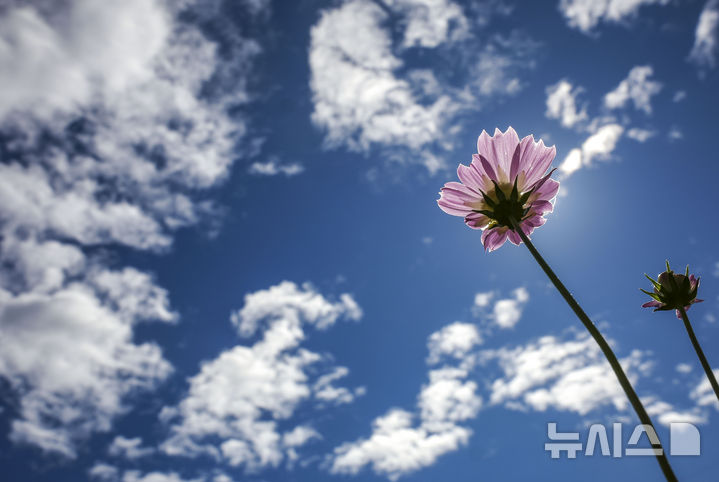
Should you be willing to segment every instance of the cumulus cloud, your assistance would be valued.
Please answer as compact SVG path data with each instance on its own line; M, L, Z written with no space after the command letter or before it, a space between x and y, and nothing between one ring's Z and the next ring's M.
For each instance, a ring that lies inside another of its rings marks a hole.
M519 321L521 317L524 304L529 300L529 296L528 292L525 288L521 287L514 290L512 298L500 299L495 302L493 310L493 319L495 324L500 328L504 329L513 328Z
M349 373L345 367L330 367L326 376L313 382L308 370L326 358L301 346L308 328L326 330L340 319L358 320L362 312L350 295L344 294L334 303L308 285L300 286L286 281L267 289L246 295L244 307L232 314L231 321L243 338L260 336L251 346L238 345L221 353L218 357L203 364L199 373L189 379L188 393L178 405L165 407L160 417L170 425L171 436L160 446L167 455L192 457L206 455L232 466L242 466L249 471L278 466L283 460L291 462L297 458L297 450L308 441L319 436L312 427L297 425L289 429L279 429L292 421L292 416L300 404L316 399L324 403L349 403L355 395L348 390L334 387L333 383Z
M550 408L575 412L584 415L603 406L612 406L619 411L628 407L628 401L612 370L594 341L586 334L565 340L552 336L545 336L522 346L486 351L482 354L485 360L496 360L504 373L491 383L490 404L501 404L509 408L518 408L542 411ZM620 360L631 381L635 383L642 370L646 369L646 354L634 350L630 355Z
M515 94L522 86L516 72L532 66L526 59L534 44L521 35L494 36L483 42L483 46L467 64L472 66L469 81L459 86L452 86L429 69L406 68L401 56L406 48L415 47L427 49L448 48L469 35L468 21L461 7L451 0L395 0L386 3L386 9L369 0L350 0L324 11L319 20L312 28L309 57L313 103L312 122L325 132L326 145L331 148L345 146L353 150L367 152L373 145L386 149L392 160L410 159L423 164L433 173L443 165L437 153L451 148L451 140L457 129L451 122L459 113L478 106L479 97ZM395 149L404 149L411 156L398 156ZM395 28L400 32L401 43L396 41ZM466 56L467 48L458 53Z
M450 356L460 360L465 359L471 350L482 343L482 339L476 326L472 324L459 322L455 322L432 334L429 338L428 343L429 355L427 360L429 364L437 364L444 356Z
M694 44L689 55L689 59L699 66L703 67L714 68L716 64L716 60L719 31L719 0L708 0L701 13L696 27Z
M580 148L575 148L571 150L560 165L559 169L565 177L571 174L582 167L590 165L594 159L606 159L610 157L622 135L625 128L618 124L613 123L602 126L593 134L585 140Z
M567 127L572 127L581 122L587 119L586 107L578 108L577 103L577 96L582 92L582 88L574 88L572 84L566 80L562 80L546 89L547 96L546 103L546 115L548 118L559 119L562 126Z
M456 450L467 443L473 431L460 424L477 416L482 404L475 382L467 380L469 366L471 362L470 351L482 341L473 325L456 322L429 336L428 344L430 354L428 361L434 364L443 356L454 357L463 368L448 365L430 370L428 374L429 381L422 388L418 396L416 410L412 412L398 408L391 409L373 421L371 436L343 444L336 448L329 461L331 473L356 474L366 466L371 466L375 473L386 476L392 480L432 464L443 454Z
M494 290L489 292L481 292L476 294L474 301L474 306L478 308L483 308L488 306L495 295Z
M130 0L101 6L90 0L70 0L59 5L40 0L4 2L0 13L0 60L6 68L0 74L0 133L3 139L3 161L0 167L0 371L19 399L18 418L11 423L10 438L73 458L78 441L96 431L109 431L113 418L127 410L128 395L139 389L152 389L173 370L156 344L134 342L134 326L143 321L174 322L177 317L169 306L167 293L148 274L129 267L118 269L92 254L89 248L121 246L133 249L159 251L169 248L175 229L194 224L213 212L213 205L195 199L195 190L214 186L225 178L234 157L235 144L248 128L240 116L229 116L228 109L248 100L245 83L251 63L260 50L256 42L241 37L240 29L218 29L231 33L209 40L198 27L180 19L180 9L209 24L227 19L209 20L217 2L205 2L200 9L191 1L170 4L159 0ZM232 82L226 82L228 60L223 55L231 55Z
M662 5L667 4L670 0L560 0L559 5L559 9L567 21L568 25L585 33L591 33L596 26L601 22L612 23L622 23L637 16L639 10L642 6L655 4Z
M652 113L651 102L651 98L660 92L662 87L661 83L649 79L653 74L653 70L651 66L635 66L630 71L626 79L622 80L618 86L612 91L606 94L604 98L604 103L607 108L612 109L617 109L623 107L630 101L633 103L635 108L643 111L648 114Z
M145 292L134 292L142 298L142 304L128 303L107 291L104 297L92 281L72 283L48 293L28 292L15 295L0 289L0 371L20 396L19 419L12 422L11 440L30 444L74 458L76 441L96 431L108 431L113 418L127 409L123 401L124 397L138 388L149 389L171 372L171 366L163 359L160 348L154 343L133 343L133 325L147 318L170 320L173 315L167 310L165 292L146 279ZM147 277L143 274L128 268L121 273L104 271L101 275L114 277L116 283L123 283L123 278Z

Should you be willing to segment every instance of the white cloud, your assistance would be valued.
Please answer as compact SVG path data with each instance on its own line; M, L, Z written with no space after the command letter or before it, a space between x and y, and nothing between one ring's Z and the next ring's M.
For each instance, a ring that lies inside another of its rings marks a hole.
M583 166L587 166L591 164L594 159L606 159L610 157L623 133L625 128L618 124L608 124L599 128L596 132L586 139L582 145L581 149L572 149L564 160L560 165L559 169L566 177Z
M448 47L473 31L464 27L467 21L459 5L449 0L395 0L386 3L386 9L369 0L349 0L336 7L324 10L318 22L312 27L309 57L311 76L310 83L314 107L312 118L314 124L325 131L325 142L328 147L346 146L352 150L366 152L374 146L385 148L391 161L400 162L407 160L425 165L432 174L444 165L438 153L450 149L458 128L452 122L460 112L479 108L479 99L514 94L523 86L516 72L533 66L527 58L536 45L521 35L513 34L507 37L494 36L483 42L483 47L468 60L470 70L469 81L458 87L450 85L428 68L406 68L400 55L410 46L425 48ZM394 36L396 26L400 26L400 37ZM467 56L467 48L456 54Z
M250 165L249 170L251 174L267 176L272 176L280 174L290 177L301 173L304 171L304 167L298 163L294 163L284 164L275 159L272 159L266 162L255 162Z
M616 23L620 23L632 18L636 17L639 10L642 6L654 4L667 4L670 0L560 0L559 4L559 8L570 26L578 29L585 33L589 33L601 22Z
M677 372L684 374L687 374L692 371L692 367L690 364L684 363L679 363L675 368Z
M562 126L567 127L572 127L581 122L587 119L586 107L582 107L579 111L577 104L577 96L583 91L579 87L573 88L572 84L566 80L562 80L556 84L551 86L546 89L547 96L546 103L547 108L546 115L548 118L559 119Z
M90 479L103 481L104 482L115 481L119 479L119 470L115 467L105 463L97 463L88 470L88 475Z
M122 401L125 395L138 388L151 388L170 373L171 367L162 357L159 347L153 343L135 344L132 339L133 324L144 318L141 310L133 312L119 310L111 305L117 301L102 303L98 293L85 284L73 283L50 294L32 292L16 295L0 291L0 324L3 334L0 338L0 372L20 395L19 419L12 422L11 439L16 442L32 443L43 449L74 457L76 440L93 432L109 430L113 417L127 410ZM154 300L149 304L161 306L161 311L166 312L160 301Z
M559 168L563 175L567 176L574 172L582 167L582 150L578 148L575 148L570 150L570 151L560 165Z
M650 396L648 399L642 400L648 414L659 423L665 426L669 426L673 423L680 422L690 423L696 425L706 423L707 417L705 413L697 407L686 410L678 409L671 404L663 401L653 400Z
M513 291L513 298L500 299L495 302L493 312L493 318L494 322L499 328L506 329L512 328L517 324L521 317L524 304L529 300L529 294L525 288L520 287Z
M701 381L694 387L689 396L700 406L713 406L719 410L719 403L709 381L702 371ZM715 377L719 375L719 369L713 369Z
M12 421L10 438L73 458L78 441L96 431L108 431L114 418L128 410L129 394L140 389L151 390L173 370L156 344L134 342L134 327L143 320L176 321L165 290L155 284L151 276L131 268L110 269L106 256L98 259L85 248L124 246L141 250L164 250L172 244L172 232L212 214L212 204L194 201L194 190L215 185L225 178L234 157L234 146L247 129L241 116L228 116L228 108L248 100L245 84L251 62L260 49L254 41L242 39L238 29L219 29L234 37L211 41L197 27L178 19L179 8L196 9L192 1L172 4L157 0L132 0L100 6L91 0L68 0L59 6L39 0L5 3L0 11L0 60L6 68L0 74L0 129L8 152L0 168L0 369L19 399L18 418ZM200 17L217 6L210 1L193 12ZM217 48L221 40L233 59L226 61ZM230 83L224 78L230 62L235 70ZM211 78L213 89L204 89Z
M416 410L412 412L395 407L373 421L371 435L367 438L345 443L336 448L329 460L331 473L356 474L366 466L371 466L375 473L386 476L392 480L435 463L440 456L467 444L472 431L460 423L475 418L482 405L482 399L476 392L478 387L475 382L467 380L474 358L470 351L482 342L475 325L455 322L430 335L428 339L429 356L428 363L437 364L443 356L452 356L461 368L446 365L440 368L430 370L428 374L429 381L422 388L418 397Z
M110 92L120 93L129 85L146 80L153 75L149 63L162 49L170 33L166 14L159 3L132 0L101 8L90 1L74 1L67 4L67 11L61 21L52 22L53 18L42 14L39 2L29 2L25 6L13 5L5 11L0 21L3 48L0 52L0 61L5 67L0 75L0 118L11 112L31 110L43 118L51 117L54 110L69 111L90 102L96 83L101 82ZM115 22L116 18L128 19L128 22Z
M333 382L345 377L349 374L349 370L345 367L335 367L332 371L319 377L313 387L314 397L318 400L326 402L331 402L337 404L349 403L353 402L356 397L365 394L365 387L358 387L352 391L344 387L333 386Z
M602 159L606 159L614 150L619 139L624 131L623 127L617 124L609 124L598 129L596 133L591 136L583 143L582 147L583 163L588 166L595 158Z
M677 90L679 91L676 91L673 97L673 102L680 102L684 100L687 96L687 95L686 91L682 90Z
M587 335L578 335L574 339L562 340L553 336L545 336L527 344L513 348L503 348L482 353L485 360L497 360L504 374L491 383L490 404L502 404L510 408L518 407L542 411L550 408L575 412L581 415L607 405L623 411L628 405L628 401L612 370L594 341ZM627 357L620 360L631 381L635 383L640 372L645 368L645 354L635 350Z
M479 308L483 308L488 306L493 298L495 294L492 290L489 292L481 292L476 294L474 301L474 306Z
M328 328L341 318L358 319L361 315L360 309L351 297L345 293L337 302L331 302L308 285L300 287L287 281L267 289L246 295L244 308L232 314L232 322L244 338L259 334L259 339L250 346L238 345L221 353L218 357L203 364L199 373L189 379L189 392L176 407L164 407L160 418L170 423L171 436L160 446L165 453L172 456L194 456L205 454L232 466L243 466L249 471L278 466L284 459L291 463L296 459L298 446L318 436L311 427L280 429L279 423L286 425L300 404L311 400L313 396L324 402L347 403L352 392L332 387L332 382L349 373L344 367L331 367L327 376L313 383L307 369L323 360L324 356L301 347L307 326L322 330Z
M387 0L387 5L404 14L406 23L403 44L405 48L415 46L433 48L449 41L460 39L468 35L469 23L462 10L461 6L450 0Z
M708 0L701 13L695 31L695 41L689 56L690 60L700 66L712 68L716 65L716 60L719 31L719 0Z
M637 128L632 128L627 131L627 137L628 137L642 143L655 136L656 132L652 130Z
M680 128L676 126L672 126L669 131L667 135L669 141L674 141L681 140L684 136L684 135Z
M653 75L653 70L651 66L635 66L630 71L626 79L622 80L614 90L606 94L604 98L604 103L607 108L612 109L617 109L623 107L630 101L632 101L636 109L641 110L648 114L652 113L651 102L651 98L660 92L662 87L661 83L648 79Z
M151 447L144 447L140 437L128 438L121 436L116 436L108 448L108 454L115 457L120 457L132 460L148 456L154 453L155 449Z
M430 336L428 342L429 355L427 360L429 364L437 364L444 356L450 356L460 360L465 359L471 350L482 343L482 339L476 326L472 324L459 322L455 322L444 327Z
M159 472L159 471L144 473L138 470L126 470L122 473L117 467L103 463L96 463L88 472L90 479L102 482L211 482L232 482L226 475L218 472L214 475L190 479L186 479L176 472Z
M402 61L393 54L390 34L381 24L387 21L387 14L375 3L362 0L352 0L335 9L324 11L319 21L311 30L310 65L312 74L311 83L314 103L313 122L327 130L327 142L333 146L347 142L350 148L364 150L374 143L398 144L417 149L439 137L446 109L455 109L450 98L443 96L428 104L420 104L415 97L410 83L395 76L394 71L401 66ZM355 32L352 36L344 35L348 31Z

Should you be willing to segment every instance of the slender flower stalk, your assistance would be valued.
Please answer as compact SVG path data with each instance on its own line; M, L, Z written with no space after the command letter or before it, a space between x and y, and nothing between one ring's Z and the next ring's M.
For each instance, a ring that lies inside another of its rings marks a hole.
M483 130L477 142L478 153L474 155L469 166L459 165L457 174L461 182L448 182L442 189L437 203L442 210L451 215L463 217L465 222L470 228L483 230L481 241L487 251L492 251L502 246L507 240L516 245L524 243L541 267L602 350L623 389L642 423L654 429L652 422L610 346L593 323L536 249L529 239L531 233L546 222L545 215L553 210L552 200L557 194L560 183L550 178L553 171L547 172L556 154L555 147L546 147L541 140L536 143L531 135L520 140L516 132L510 127L503 133L497 129L491 137ZM660 467L668 482L677 480L659 441L653 448Z
M656 430L641 401L637 395L617 358L608 343L594 324L534 246L530 240L512 219L514 230L520 237L540 266L596 342L604 354L642 424L651 426L656 434ZM667 481L678 481L670 465L660 441L657 445L651 444L655 450L656 458Z
M711 368L695 335L688 317L687 312L692 305L704 301L697 298L698 289L700 284L700 279L689 273L689 267L687 266L684 274L674 273L671 269L668 261L666 261L666 270L658 275L657 280L645 275L653 285L653 293L642 289L641 291L650 296L652 300L642 305L642 307L653 307L655 311L668 311L675 310L677 317L683 320L685 327L702 366L715 394L719 401L719 385Z
M680 306L679 311L690 339L713 390L719 400L719 384L712 370L694 333L685 309Z

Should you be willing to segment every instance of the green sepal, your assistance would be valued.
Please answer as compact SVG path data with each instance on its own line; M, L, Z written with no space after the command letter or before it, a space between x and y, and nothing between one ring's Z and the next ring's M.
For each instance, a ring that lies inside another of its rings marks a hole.
M649 280L658 291L661 291L662 286L661 285L661 284L652 278L647 274L645 272L645 277Z
M494 181L492 181L495 187L495 194L499 201L502 202L506 201L506 196L502 190L499 187L496 181L492 180Z
M494 214L494 212L487 210L473 210L473 212L482 214L490 218L491 219L495 219Z
M481 195L482 194L484 202L490 206L493 210L497 205L497 203L488 196L484 191L480 190Z
M511 193L510 198L513 202L517 202L518 200L518 196L519 196L517 184L518 180L518 176L516 176L514 181L513 188Z
M663 302L661 298L658 294L646 291L647 290L640 289L640 291L641 291L655 300L661 303Z

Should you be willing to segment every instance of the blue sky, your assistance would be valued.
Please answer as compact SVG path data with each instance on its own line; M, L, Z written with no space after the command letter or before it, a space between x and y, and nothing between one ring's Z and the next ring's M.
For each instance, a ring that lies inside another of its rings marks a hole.
M437 192L473 154L480 131L513 128L557 147L555 178L562 182L554 211L532 240L614 346L668 447L670 422L691 422L700 429L703 455L670 457L679 480L714 480L718 407L681 323L671 314L642 310L644 273L657 274L666 259L701 276L700 303L688 313L709 360L717 367L719 260L714 202L717 168L719 4L716 0L515 1L401 0L296 1L132 0L110 5L87 0L61 2L0 0L0 427L0 467L8 480L145 482L525 480L538 474L553 480L661 479L653 458L585 456L552 460L545 449L548 422L587 438L589 424L622 422L625 447L636 421L607 364L523 245L485 254L478 233L436 207Z

